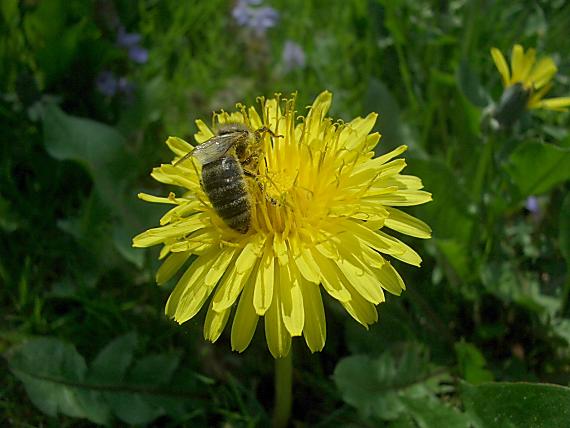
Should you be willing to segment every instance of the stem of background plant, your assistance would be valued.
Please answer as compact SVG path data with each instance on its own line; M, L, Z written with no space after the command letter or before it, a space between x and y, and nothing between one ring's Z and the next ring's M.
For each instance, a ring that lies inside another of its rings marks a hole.
M287 428L291 413L292 405L292 354L293 352L291 347L287 357L275 359L275 404L273 418L273 428Z
M479 225L486 229L489 225L485 219L487 219L489 213L486 211L483 199L483 194L486 187L485 185L488 174L489 167L492 163L494 148L494 135L486 135L485 142L481 154L478 160L477 169L475 172L475 177L473 182L472 193L474 200L478 207L478 213L480 220L481 218ZM473 227L471 234L471 244L477 246L481 236L482 229L479 227ZM487 254L490 248L491 240L486 238L485 248L484 246L483 252Z
M475 197L476 202L479 203L481 202L485 179L489 165L492 159L494 147L494 140L493 136L487 136L485 143L483 147L483 152L479 158L475 177L472 190L472 193Z
M409 71L407 64L406 58L400 43L396 41L395 46L398 59L399 68L404 84L410 105L414 111L417 111L418 103L414 94L411 77Z

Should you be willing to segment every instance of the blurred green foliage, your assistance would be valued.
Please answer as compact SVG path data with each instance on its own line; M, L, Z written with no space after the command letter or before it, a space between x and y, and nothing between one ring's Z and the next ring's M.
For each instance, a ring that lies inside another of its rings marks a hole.
M262 6L272 7L279 17L265 31L240 24L235 15L239 2L222 0L188 2L145 0L4 0L0 4L0 298L2 318L0 344L5 369L0 388L0 415L13 426L79 426L77 417L95 424L158 424L162 426L267 426L272 402L272 363L260 331L244 355L230 353L226 334L214 345L203 342L199 318L181 327L166 319L162 308L172 285L155 286L156 251L132 251L131 236L155 224L161 211L135 198L140 190L163 195L170 191L148 178L152 166L171 160L163 143L169 134L192 140L195 119L209 119L212 110L232 109L236 102L252 103L257 96L298 91L299 106L305 106L324 88L334 92L333 116L348 119L377 110L382 153L401 144L408 144L408 172L421 177L435 201L413 211L432 226L435 236L420 249L424 262L421 270L399 265L409 289L403 296L380 306L380 322L366 331L344 316L335 302L327 301L328 340L323 352L314 356L299 348L295 355L293 420L301 426L480 427L565 426L570 418L570 274L570 148L570 113L539 111L525 115L511 130L490 134L479 126L488 105L501 96L500 79L488 54L492 45L507 53L515 42L552 56L559 68L552 94L570 95L570 4L564 0L510 1L357 0L335 3L319 0L264 0ZM292 59L286 42L297 43L303 58Z

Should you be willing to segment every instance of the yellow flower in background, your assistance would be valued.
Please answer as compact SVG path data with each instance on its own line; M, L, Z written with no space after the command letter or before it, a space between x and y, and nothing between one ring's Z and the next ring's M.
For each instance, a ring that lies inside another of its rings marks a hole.
M353 318L366 327L378 320L376 306L385 300L384 290L398 296L405 287L403 280L385 256L389 256L415 266L420 266L421 257L406 244L386 233L388 229L419 238L430 238L431 231L428 225L395 207L420 205L431 200L430 193L423 191L421 179L401 173L407 163L402 159L394 159L407 149L403 146L375 159L373 150L380 138L379 133L370 133L378 117L375 113L343 124L326 117L333 95L324 91L316 99L305 117L297 117L294 99L260 99L260 109L238 105L238 112L215 112L212 129L200 120L195 140L202 144L215 136L213 130L226 123L241 123L254 130L266 127L273 132L260 133L262 152L255 177L246 177L251 201L251 225L245 234L232 229L216 213L202 188L199 163L193 158L176 163L193 150L193 146L178 138L170 137L166 143L176 156L172 162L154 169L152 175L156 180L186 189L180 196L159 197L143 194L138 195L143 200L174 205L160 220L161 226L144 232L132 239L135 248L163 244L160 258L164 260L156 275L157 283L163 284L175 275L193 255L195 259L184 271L166 305L166 314L181 324L194 317L209 299L204 328L204 338L213 342L219 338L235 308L231 330L231 349L241 352L247 348L255 332L259 317L264 317L265 335L270 352L276 359L288 355L292 336L303 336L311 352L320 351L325 345L326 323L322 297L322 289L339 302Z
M553 78L557 72L557 68L551 57L544 57L536 60L536 49L529 49L525 52L521 45L515 44L512 49L510 70L502 53L496 48L491 48L491 54L497 68L502 78L503 84L506 90L512 87L519 85L524 91L524 99L526 102L526 108L531 109L544 109L560 111L565 111L566 107L570 106L570 97L564 97L544 99L545 94L552 88L552 82Z

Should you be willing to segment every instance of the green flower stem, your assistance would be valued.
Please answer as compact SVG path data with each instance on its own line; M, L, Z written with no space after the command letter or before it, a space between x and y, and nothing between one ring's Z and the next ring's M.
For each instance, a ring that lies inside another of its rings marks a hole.
M292 405L292 370L293 366L292 361L292 349L291 349L286 357L275 359L275 405L273 419L273 428L283 428L287 427L291 413Z
M477 169L472 191L474 196L477 203L481 202L482 195L484 187L485 180L489 166L491 163L492 158L494 149L494 138L490 135L486 140L483 148L483 152L479 158Z

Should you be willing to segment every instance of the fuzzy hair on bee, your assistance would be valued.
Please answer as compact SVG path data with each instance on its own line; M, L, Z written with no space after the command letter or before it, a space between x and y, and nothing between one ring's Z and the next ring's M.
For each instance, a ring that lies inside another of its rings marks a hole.
M254 131L242 123L228 123L220 125L213 137L199 145L194 149L175 163L176 165L193 156L202 166L201 181L202 187L216 213L231 229L244 234L250 230L252 213L252 197L250 189L246 180L246 176L255 176L261 152L261 137L266 132L274 136L273 132L264 127Z

